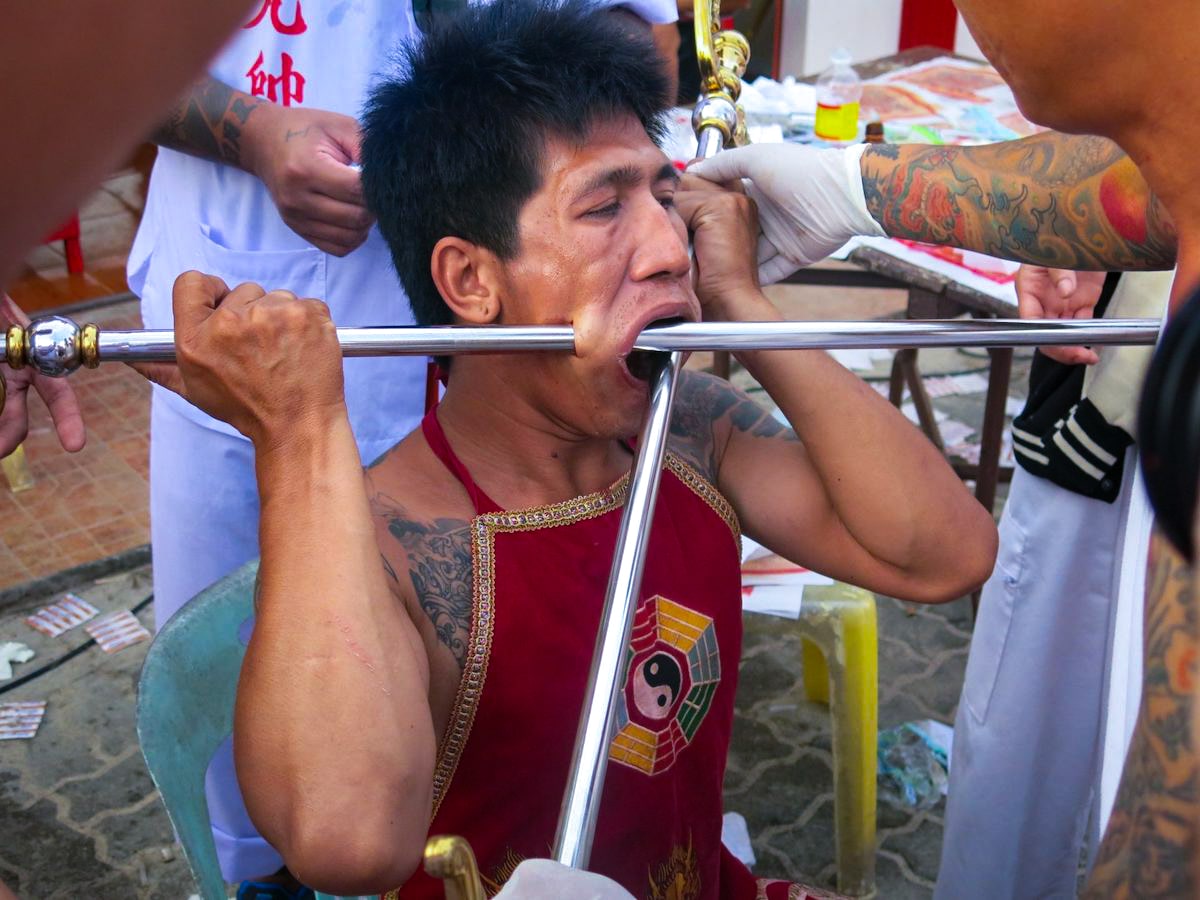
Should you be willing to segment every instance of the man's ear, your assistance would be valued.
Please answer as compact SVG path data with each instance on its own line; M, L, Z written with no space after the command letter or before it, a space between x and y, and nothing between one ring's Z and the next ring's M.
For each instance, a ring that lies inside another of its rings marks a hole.
M500 292L500 261L492 251L458 237L446 236L437 242L431 255L431 275L441 295L456 317L471 325L491 324L498 319L501 311Z

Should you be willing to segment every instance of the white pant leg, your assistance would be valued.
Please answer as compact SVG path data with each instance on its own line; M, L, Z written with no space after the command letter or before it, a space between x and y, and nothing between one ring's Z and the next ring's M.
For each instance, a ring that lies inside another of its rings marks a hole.
M1000 525L1000 550L995 570L983 590L957 716L941 864L935 897L939 900L995 900L1074 897L1080 848L1098 778L1105 681L1119 564L1120 534L1125 522L1133 454L1127 457L1125 488L1114 505L1082 497L1017 468Z
M253 461L253 447L248 440L204 427L170 407L156 388L152 404L151 431L151 526L156 622L157 628L197 593L258 554L258 500ZM234 772L231 741L226 739L214 757L206 777L206 791L214 837L224 878L232 883L273 872L283 866L282 859L256 831L245 810Z

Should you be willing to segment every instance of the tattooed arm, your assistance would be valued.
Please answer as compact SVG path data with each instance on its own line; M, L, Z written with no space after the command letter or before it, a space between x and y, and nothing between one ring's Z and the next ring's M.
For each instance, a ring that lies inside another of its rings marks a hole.
M718 486L735 508L748 535L783 556L831 576L895 596L927 602L953 599L974 588L990 574L996 547L995 527L988 512L972 497L934 446L881 396L821 351L750 351L737 353L740 361L779 406L791 427L783 426L749 398L718 379L692 374L683 383L675 429L695 436L693 445L705 449ZM686 178L674 202L694 233L699 293L706 317L722 321L771 321L783 318L754 282L755 226L752 204L741 195L705 188ZM705 452L693 451L692 458L705 459Z
M974 147L944 147L881 145L868 147L860 162L868 211L890 236L960 247L1037 265L1082 270L1123 270L1172 268L1176 253L1176 235L1172 221L1131 160L1112 142L1099 137L1046 133L1021 140Z
M280 106L249 95L209 76L195 83L177 103L152 139L161 146L244 170L259 177L267 187L284 222L301 237L326 252L342 257L356 248L366 239L373 220L365 207L359 174L348 165L359 160L359 126L352 117L324 110Z
M433 634L435 644L448 651L459 674L463 670L472 612L472 578L469 521L443 517L430 521L416 516L395 500L372 487L368 470L368 494L381 550L382 564L394 594L402 601L420 611L414 618L420 631Z
M1197 649L1199 632L1195 575L1158 532L1152 539L1146 590L1143 691L1139 713L1111 817L1084 897L1099 900L1142 900L1195 896L1196 827L1200 826L1200 798L1193 728Z
M243 133L252 114L266 102L235 89L207 75L195 83L172 107L167 118L151 136L152 141L161 146L240 168L244 167L242 148Z

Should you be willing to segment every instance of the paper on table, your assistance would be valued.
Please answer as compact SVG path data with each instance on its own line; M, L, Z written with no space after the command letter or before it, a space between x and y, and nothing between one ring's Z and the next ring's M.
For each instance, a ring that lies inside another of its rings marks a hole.
M906 246L898 241L883 237L856 237L830 256L835 259L845 259L856 249L863 246L874 248L918 267L944 275L963 285L1016 307L1016 293L1013 283L999 283L951 262Z
M748 116L753 115L769 115L814 114L816 109L816 86L807 83L797 82L793 76L787 76L780 82L765 76L761 76L752 82L744 83L739 99L740 104Z
M833 585L833 579L806 569L777 556L748 538L743 538L743 556L742 579L743 611L794 619L798 619L802 608L803 592L808 585Z

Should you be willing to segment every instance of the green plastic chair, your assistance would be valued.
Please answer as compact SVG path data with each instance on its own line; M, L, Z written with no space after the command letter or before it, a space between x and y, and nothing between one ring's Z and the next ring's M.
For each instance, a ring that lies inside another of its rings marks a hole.
M205 771L218 746L232 731L236 686L245 649L238 636L239 629L253 614L253 595L259 561L253 560L211 586L183 606L160 631L149 649L140 677L137 707L137 733L148 770L159 792L204 900L227 900L226 886L219 868L204 789ZM339 898L318 893L317 900L366 900L370 898Z

